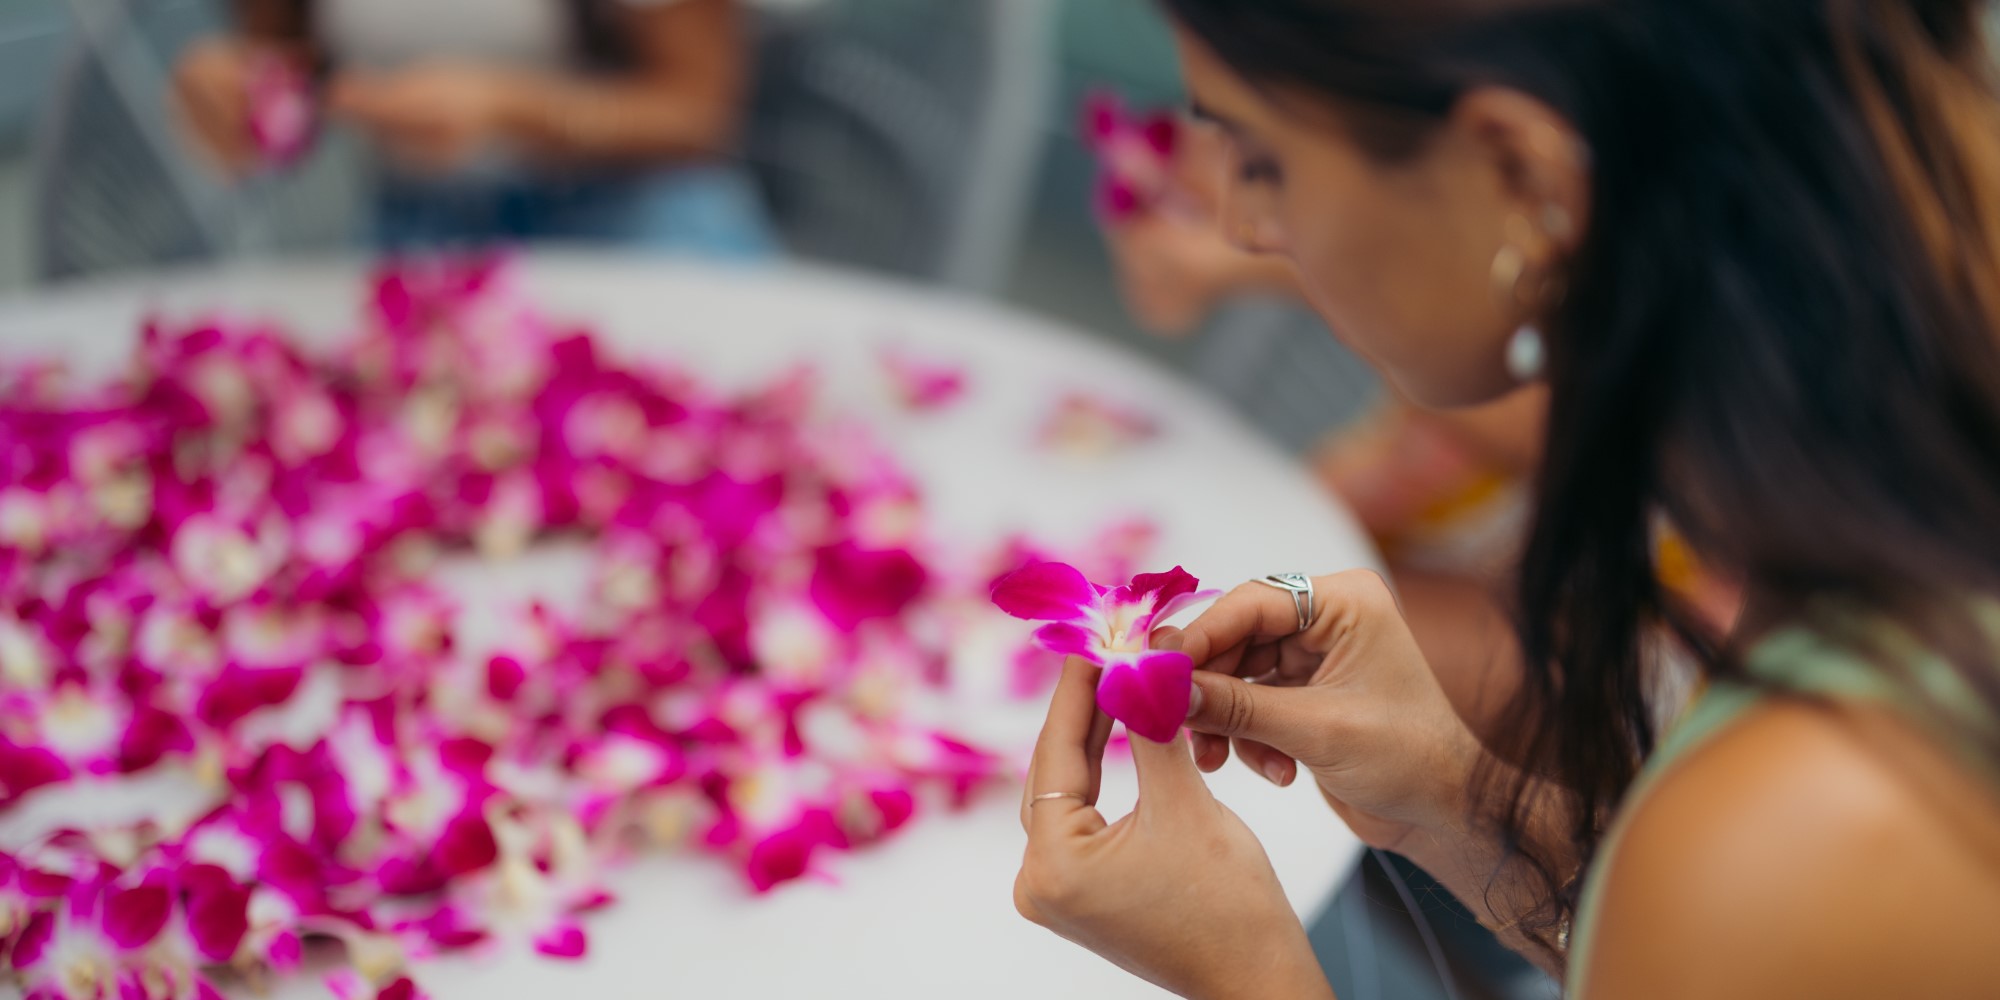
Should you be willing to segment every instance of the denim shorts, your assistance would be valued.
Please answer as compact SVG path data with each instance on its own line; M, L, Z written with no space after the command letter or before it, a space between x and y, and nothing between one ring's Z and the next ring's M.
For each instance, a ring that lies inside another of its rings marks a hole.
M727 259L754 260L776 256L782 249L752 179L742 170L728 166L696 165L650 173L563 177L420 179L385 174L376 187L374 237L379 247L393 251L464 248L498 244L549 241L612 244L638 249L690 253Z

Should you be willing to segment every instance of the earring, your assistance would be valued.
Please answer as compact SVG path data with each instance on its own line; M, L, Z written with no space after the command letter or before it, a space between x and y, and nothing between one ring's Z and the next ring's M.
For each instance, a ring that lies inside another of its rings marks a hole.
M1544 339L1539 329L1532 325L1523 325L1513 334L1506 346L1505 363L1507 371L1516 381L1524 384L1539 380L1544 372L1546 361L1546 351Z
M1490 274L1495 294L1503 301L1533 314L1546 306L1548 296L1561 297L1560 281L1547 277L1527 288L1531 264L1526 246L1537 236L1528 218L1517 216L1507 220L1508 241L1496 252ZM1517 382L1526 383L1540 380L1546 367L1546 345L1542 332L1531 322L1519 326L1506 345L1504 363L1507 371ZM1567 213L1552 205L1544 211L1544 222L1552 232L1564 229L1570 224Z

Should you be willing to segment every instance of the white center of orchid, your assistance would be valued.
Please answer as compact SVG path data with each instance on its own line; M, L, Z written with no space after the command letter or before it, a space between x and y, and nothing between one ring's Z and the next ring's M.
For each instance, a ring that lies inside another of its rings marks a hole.
M75 687L68 687L55 697L47 708L43 721L43 734L50 748L62 756L72 759L106 752L115 745L121 734L120 719L108 704Z
M342 429L341 415L334 405L322 392L307 392L293 399L280 410L272 444L286 460L296 462L322 455L336 443Z
M815 687L824 681L834 653L834 640L828 624L818 610L799 604L792 604L770 610L757 618L751 640L756 657L764 675L781 685Z
M48 530L48 516L45 502L41 497L23 490L7 490L0 493L0 544L32 553L40 552L44 547Z
M591 752L581 764L583 776L602 787L614 790L633 789L660 776L666 769L665 755L658 747L640 740L622 736L612 736Z
M0 677L9 682L9 686L37 690L45 687L51 672L51 665L43 641L24 624L12 619L0 620Z
M1107 651L1120 652L1144 652L1148 647L1148 637L1143 635L1133 635L1133 627L1147 609L1145 605L1137 603L1112 603L1108 597L1103 599L1106 606L1103 614L1104 632L1099 638Z
M142 470L135 470L103 482L90 493L95 510L113 527L129 530L142 526L150 515L153 501L153 485L150 475Z
M189 519L175 535L172 544L172 561L183 578L222 602L231 602L248 595L263 581L268 571L259 549L248 534L239 528L208 517Z

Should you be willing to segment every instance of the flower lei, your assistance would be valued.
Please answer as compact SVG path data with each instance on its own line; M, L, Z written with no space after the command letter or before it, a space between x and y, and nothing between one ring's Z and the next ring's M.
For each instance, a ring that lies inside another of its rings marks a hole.
M943 682L957 586L929 563L916 485L848 426L813 418L809 375L729 398L677 372L612 363L586 333L558 326L525 304L495 261L458 261L388 268L374 281L363 331L329 351L308 352L271 326L149 324L125 379L79 393L47 367L0 372L0 815L29 797L166 774L201 790L194 816L54 832L0 858L0 974L32 998L210 998L221 982L296 972L308 939L343 942L347 963L328 982L338 996L415 1000L408 962L437 952L510 942L562 959L587 953L582 916L611 902L602 871L645 847L685 845L731 860L758 892L812 873L825 855L882 840L935 800L957 805L1003 773L1002 761L919 719L911 693ZM503 648L475 655L460 644L452 601L425 576L440 551L503 557L562 534L592 539L595 569L586 612L571 617L535 605ZM1115 549L1126 554L1150 529L1126 526ZM994 573L1035 559L1019 542Z

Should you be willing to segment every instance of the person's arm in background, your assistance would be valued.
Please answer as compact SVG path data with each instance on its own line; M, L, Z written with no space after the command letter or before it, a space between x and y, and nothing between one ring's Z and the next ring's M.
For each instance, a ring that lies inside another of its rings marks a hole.
M257 58L283 58L303 67L311 58L309 26L303 5L295 0L238 0L232 5L238 32L204 39L188 47L175 66L174 88L171 102L198 149L226 174L240 174L254 165L257 155L249 125L249 81Z
M405 161L422 168L448 171L490 141L500 140L534 157L562 162L643 164L702 158L728 150L735 140L748 88L751 57L742 14L734 0L682 0L670 3L619 6L620 23L633 51L633 67L617 74L594 76L525 71L443 59L388 73L350 72L338 76L330 93L330 111L373 133Z

